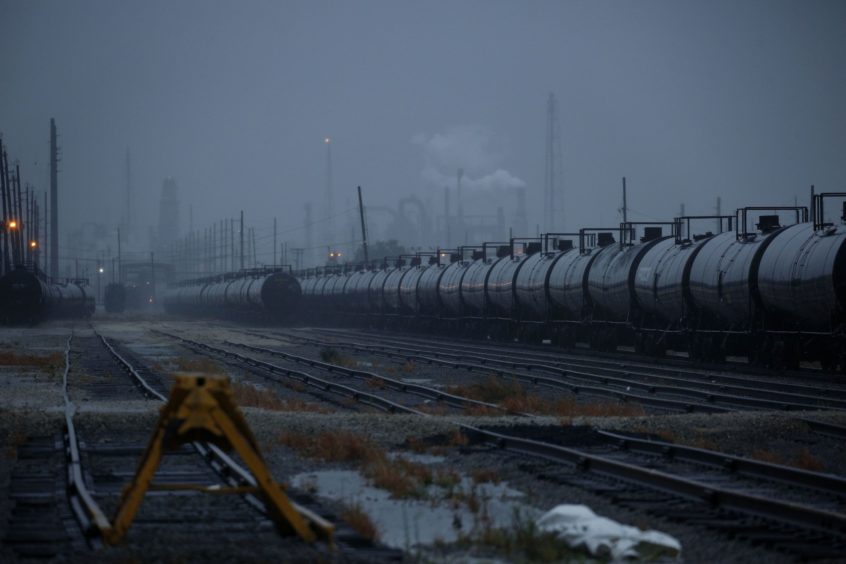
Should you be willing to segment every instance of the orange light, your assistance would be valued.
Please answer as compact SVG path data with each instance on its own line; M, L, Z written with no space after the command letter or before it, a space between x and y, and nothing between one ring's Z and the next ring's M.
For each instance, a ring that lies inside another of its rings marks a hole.
M8 227L11 229L16 229L18 224L16 220L10 220L8 224Z
M30 248L34 249L38 247L37 241L33 241L35 240L29 242L31 243L29 244Z

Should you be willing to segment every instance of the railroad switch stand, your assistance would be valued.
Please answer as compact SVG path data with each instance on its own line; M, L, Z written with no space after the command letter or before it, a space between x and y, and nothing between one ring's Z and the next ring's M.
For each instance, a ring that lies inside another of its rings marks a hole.
M291 502L285 494L283 486L274 481L263 460L254 437L233 399L227 378L218 377L182 375L177 377L166 405L161 408L158 423L132 480L123 491L122 498L110 529L102 530L104 540L111 544L118 544L127 533L148 490L192 490L208 493L254 493L263 501L269 517L274 521L281 533L288 535L294 534L311 543L319 536L331 542L334 529L330 523ZM151 482L165 452L175 450L184 444L193 442L206 443L224 451L234 450L242 459L254 477L246 486L226 487L191 484L175 484L158 485Z

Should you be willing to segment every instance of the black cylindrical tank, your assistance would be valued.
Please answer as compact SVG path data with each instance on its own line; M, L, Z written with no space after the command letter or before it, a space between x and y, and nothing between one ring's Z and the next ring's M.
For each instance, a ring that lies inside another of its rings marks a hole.
M515 282L527 259L527 255L512 256L508 255L501 258L494 264L489 273L487 281L487 296L492 315L503 317L514 317L516 313L515 288Z
M830 322L838 317L842 319L846 310L846 225L828 226L815 232L812 223L802 223L785 228L781 234L766 247L760 260L757 277L758 291L763 305L770 311L781 312L791 316L800 328L815 329L831 329Z
M647 251L640 261L635 277L635 295L638 304L644 312L656 316L666 322L671 323L679 322L685 313L685 309L691 302L689 287L690 271L694 258L708 238L697 240L685 240L679 243L672 238L660 242Z
M452 263L448 265L440 278L438 288L438 294L441 305L443 306L439 313L444 316L449 317L455 317L463 315L464 309L461 292L461 282L471 263L467 261L461 260Z
M476 260L468 266L460 284L461 298L464 309L464 315L474 316L475 315L484 315L487 311L487 304L486 283L490 272L496 261L504 259L495 259L481 258Z
M629 316L634 290L634 282L635 274L641 258L651 248L667 238L661 238L631 245L612 244L604 252L600 253L590 267L587 276L587 287L591 300L597 309L594 316L599 316L603 319L619 321L626 320Z
M735 232L726 232L715 236L705 242L693 261L690 272L689 287L694 307L715 317L725 323L735 326L747 326L750 320L752 304L757 294L757 271L761 256L768 243L778 236L784 230L780 229L767 233L738 238Z

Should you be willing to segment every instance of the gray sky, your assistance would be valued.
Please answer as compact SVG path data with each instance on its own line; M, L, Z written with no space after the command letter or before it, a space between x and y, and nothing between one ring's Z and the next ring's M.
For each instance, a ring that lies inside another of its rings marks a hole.
M368 203L393 205L410 192L441 205L441 179L460 161L479 191L496 182L527 187L531 227L541 220L546 96L553 90L560 100L566 228L618 221L620 176L628 176L632 219L670 219L684 201L688 213L712 213L716 195L722 195L725 211L744 204L790 204L797 193L804 203L810 183L824 190L846 190L846 1L435 2L211 2L1 1L0 48L3 64L0 92L0 128L14 158L21 159L25 181L47 188L48 118L57 118L63 157L60 179L65 226L105 214L119 214L123 190L123 155L128 145L132 149L140 213L146 223L155 222L162 178L173 175L179 181L184 218L190 202L196 226L242 209L262 227L278 215L281 230L300 226L306 200L320 206L324 180L324 136L332 136L337 213L361 183Z

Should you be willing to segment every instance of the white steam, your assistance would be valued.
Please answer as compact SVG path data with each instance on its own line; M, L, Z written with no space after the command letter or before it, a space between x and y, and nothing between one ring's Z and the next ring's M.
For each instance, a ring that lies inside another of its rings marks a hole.
M421 175L426 182L438 188L454 185L458 169L463 169L462 187L472 190L501 190L525 187L525 182L497 165L502 159L502 149L496 147L493 133L490 129L480 126L467 125L451 127L444 132L431 135L417 133L411 141L422 148L424 159L424 167Z

